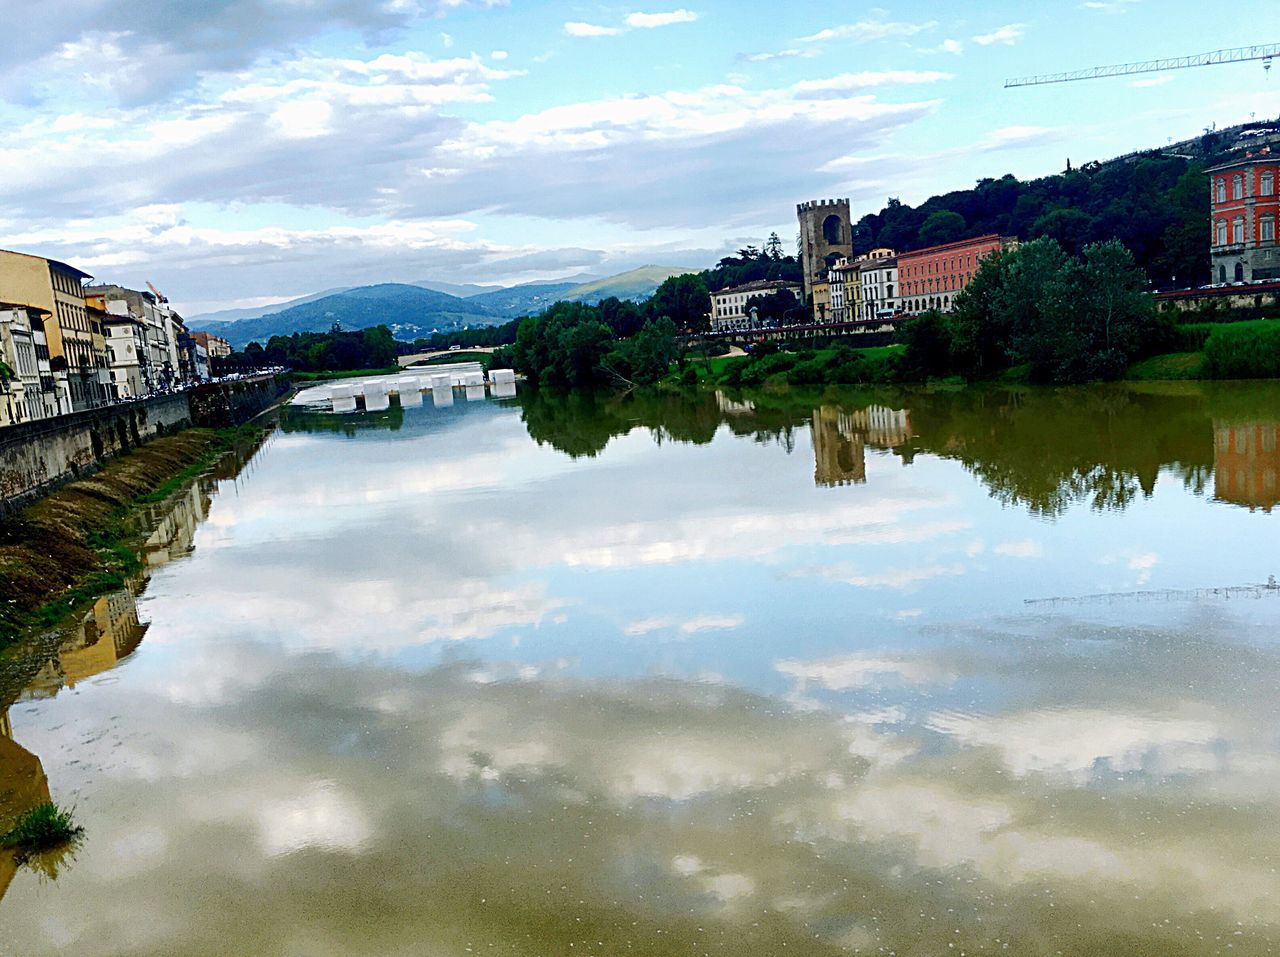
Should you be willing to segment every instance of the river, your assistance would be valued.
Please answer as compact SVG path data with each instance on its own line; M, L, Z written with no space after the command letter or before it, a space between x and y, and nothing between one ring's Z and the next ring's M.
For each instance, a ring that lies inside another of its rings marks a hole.
M0 858L0 953L16 955L611 955L1270 954L1280 945L1280 591L1265 584L1280 571L1280 383L1028 390L966 389L604 398L537 395L347 415L294 407L249 461L225 464L155 512L142 575L6 668L0 759L0 804L73 804L86 836L70 853L25 865Z

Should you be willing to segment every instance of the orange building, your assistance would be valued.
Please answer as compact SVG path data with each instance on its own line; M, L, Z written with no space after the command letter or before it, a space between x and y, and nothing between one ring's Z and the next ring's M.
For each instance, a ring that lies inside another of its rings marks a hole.
M1229 424L1215 422L1215 499L1269 512L1280 500L1280 422Z
M948 311L952 308L955 296L971 282L982 260L994 253L1015 247L1017 240L995 234L899 254L897 258L900 304L902 312L913 315L932 309Z

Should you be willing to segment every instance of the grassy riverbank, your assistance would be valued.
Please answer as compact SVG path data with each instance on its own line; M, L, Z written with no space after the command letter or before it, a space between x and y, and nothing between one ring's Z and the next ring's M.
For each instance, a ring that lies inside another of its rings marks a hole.
M194 429L154 440L113 461L95 475L63 486L0 524L0 649L13 644L29 629L52 625L105 592L121 587L140 566L133 549L131 521L139 507L162 501L202 472L233 447L257 434L254 428L218 430Z
M292 373L293 378L299 382L308 383L344 379L369 377L392 374L401 371L399 365L387 366L389 367L333 371L302 372L298 371Z

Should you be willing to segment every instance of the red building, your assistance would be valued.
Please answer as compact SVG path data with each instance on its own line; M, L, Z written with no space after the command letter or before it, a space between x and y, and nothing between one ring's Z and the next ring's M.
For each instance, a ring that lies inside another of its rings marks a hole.
M1280 155L1267 148L1208 170L1212 212L1211 235L1211 283L1245 282L1280 278L1280 251L1277 247L1277 221L1280 216Z
M897 258L901 312L914 315L932 308L950 311L956 295L971 282L982 260L995 252L1013 247L1017 240L993 234L900 254Z

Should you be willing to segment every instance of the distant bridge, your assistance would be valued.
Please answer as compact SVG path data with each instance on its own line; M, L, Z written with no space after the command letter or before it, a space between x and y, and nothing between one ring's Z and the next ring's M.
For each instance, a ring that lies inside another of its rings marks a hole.
M401 368L406 368L410 366L437 358L455 356L460 352L467 353L493 353L497 347L488 347L478 346L476 347L469 347L459 350L438 350L408 355L398 356L398 363Z

